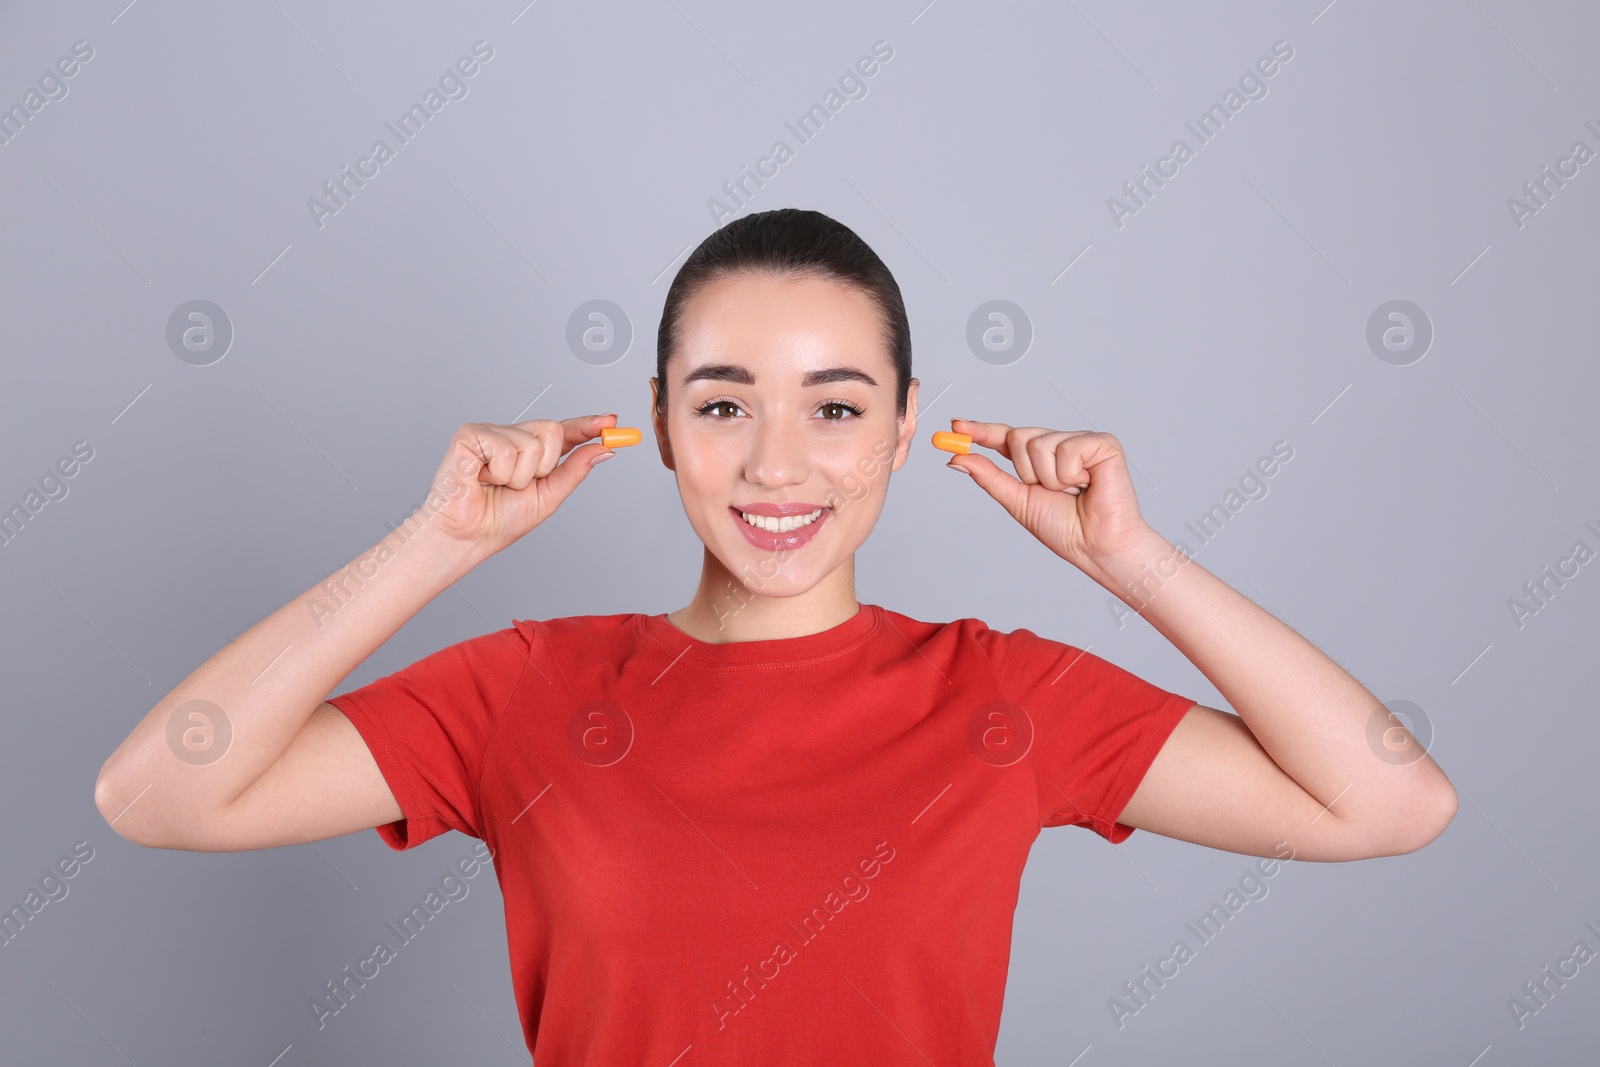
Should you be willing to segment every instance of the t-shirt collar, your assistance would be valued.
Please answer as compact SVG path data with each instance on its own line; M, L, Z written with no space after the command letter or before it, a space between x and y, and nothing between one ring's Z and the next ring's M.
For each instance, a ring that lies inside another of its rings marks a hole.
M670 622L665 613L638 616L640 632L676 658L679 665L688 664L704 667L794 667L841 654L863 644L877 632L881 623L881 610L877 605L861 603L857 612L848 619L826 630L798 637L718 643L703 641L684 632Z

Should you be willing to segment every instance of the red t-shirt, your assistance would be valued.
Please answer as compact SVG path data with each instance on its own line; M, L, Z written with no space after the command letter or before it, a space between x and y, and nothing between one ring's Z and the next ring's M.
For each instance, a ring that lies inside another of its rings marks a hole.
M376 829L391 848L409 849L451 828L486 841L503 895L514 991L528 1047L540 1067L587 1065L993 1064L1022 868L1041 826L1082 825L1118 844L1134 830L1115 821L1173 728L1195 701L1157 687L1101 658L1022 629L998 633L974 618L932 624L866 603L846 622L806 637L714 644L689 637L658 613L527 620L459 643L332 700L363 736L406 818Z

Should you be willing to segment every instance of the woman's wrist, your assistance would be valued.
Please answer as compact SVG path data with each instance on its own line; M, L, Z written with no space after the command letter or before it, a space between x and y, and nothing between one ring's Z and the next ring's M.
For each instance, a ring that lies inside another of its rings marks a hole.
M1151 527L1146 526L1127 548L1093 558L1091 577L1136 610L1141 610L1162 584L1177 577L1180 567L1189 561L1184 553Z

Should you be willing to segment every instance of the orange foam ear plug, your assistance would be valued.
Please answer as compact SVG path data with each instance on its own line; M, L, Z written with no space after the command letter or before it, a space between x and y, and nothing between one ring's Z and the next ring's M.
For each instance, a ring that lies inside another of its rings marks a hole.
M939 449L958 454L969 454L972 440L971 435L950 431L936 431L932 436L932 444Z
M603 428L601 432L601 442L605 447L612 448L629 446L638 444L641 439L641 432L640 428L622 427L614 427L610 428Z

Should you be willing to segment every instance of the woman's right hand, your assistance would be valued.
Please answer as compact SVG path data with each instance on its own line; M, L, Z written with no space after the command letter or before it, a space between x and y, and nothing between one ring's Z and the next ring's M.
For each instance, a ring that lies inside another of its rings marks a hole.
M423 518L442 537L474 547L486 558L518 540L556 511L597 462L615 453L597 441L601 429L615 425L615 415L584 416L560 421L530 420L515 424L467 423L456 430L436 475L428 498L420 510ZM571 457L557 465L563 455L577 447Z

